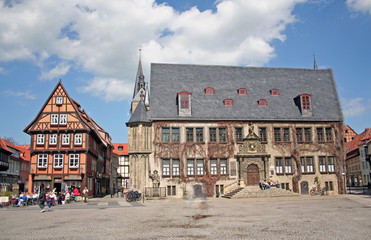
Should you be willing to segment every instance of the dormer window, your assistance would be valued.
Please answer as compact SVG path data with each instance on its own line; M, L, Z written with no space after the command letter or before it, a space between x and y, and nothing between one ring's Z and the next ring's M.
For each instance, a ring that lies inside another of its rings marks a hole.
M228 99L224 100L224 106L233 106L233 100L231 99Z
M247 94L247 90L245 88L242 88L238 89L238 94L241 95L246 95Z
M206 95L213 95L214 93L214 89L212 88L206 88L205 91Z
M56 99L56 105L62 105L63 103L63 97L61 96L57 96Z
M299 95L300 97L302 108L304 110L311 110L311 95L309 94L303 94Z
M280 95L279 94L279 90L277 89L273 89L269 92L271 92L271 95L276 96Z
M179 116L191 116L191 98L192 94L186 91L181 92L177 93L178 97L178 110Z
M267 101L264 99L260 99L258 102L259 106L267 106Z

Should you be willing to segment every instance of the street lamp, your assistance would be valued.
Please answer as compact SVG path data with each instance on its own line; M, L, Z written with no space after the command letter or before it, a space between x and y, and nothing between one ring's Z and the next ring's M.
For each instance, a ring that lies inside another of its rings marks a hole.
M343 182L344 180L344 191L346 195L346 173L344 172L343 171L342 175L344 179Z

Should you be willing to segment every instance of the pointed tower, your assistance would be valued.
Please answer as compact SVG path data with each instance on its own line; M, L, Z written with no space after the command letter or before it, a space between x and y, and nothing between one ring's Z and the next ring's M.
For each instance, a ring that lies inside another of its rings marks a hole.
M314 69L317 70L318 69L315 57L314 53L313 55L314 59Z
M139 49L139 60L136 78L134 89L133 97L132 101L130 114L132 115L141 99L146 99L146 103L149 96L146 95L148 94L147 89L148 89L144 80L144 78L141 60L141 49ZM148 102L149 104L149 99Z
M128 128L128 149L130 166L129 175L130 177L129 184L137 190L144 192L146 187L148 187L149 171L149 161L152 150L152 124L148 116L150 104L148 90L148 83L145 83L142 67L141 58L141 49L139 55L139 61L133 96L130 113L130 119L126 124Z

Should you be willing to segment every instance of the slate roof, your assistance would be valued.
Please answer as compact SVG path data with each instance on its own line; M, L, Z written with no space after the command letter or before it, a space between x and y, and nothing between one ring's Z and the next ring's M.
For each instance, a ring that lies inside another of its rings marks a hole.
M250 120L301 121L341 121L343 117L332 71L331 69L301 69L279 68L251 67L218 66L202 65L168 64L151 63L151 82L150 87L151 99L149 120ZM187 91L192 93L192 117L178 117L177 92ZM311 94L312 115L304 117L293 99L304 93ZM223 106L224 99L233 99L233 106ZM214 90L214 95L206 95L204 90L211 86ZM247 88L247 95L238 95L237 90L241 88ZM267 106L258 106L258 100L267 99ZM273 88L279 90L279 96L272 96L270 92Z
M146 108L143 100L140 100L140 101L134 111L130 118L130 120L125 124L136 123L146 123L151 121L148 119L148 115L147 110Z

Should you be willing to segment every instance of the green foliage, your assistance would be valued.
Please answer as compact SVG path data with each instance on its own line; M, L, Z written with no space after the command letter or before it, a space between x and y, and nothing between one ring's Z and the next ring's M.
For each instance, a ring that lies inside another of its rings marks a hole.
M8 199L10 199L12 195L12 192L11 191L7 191L5 192L0 192L0 196L8 196Z

